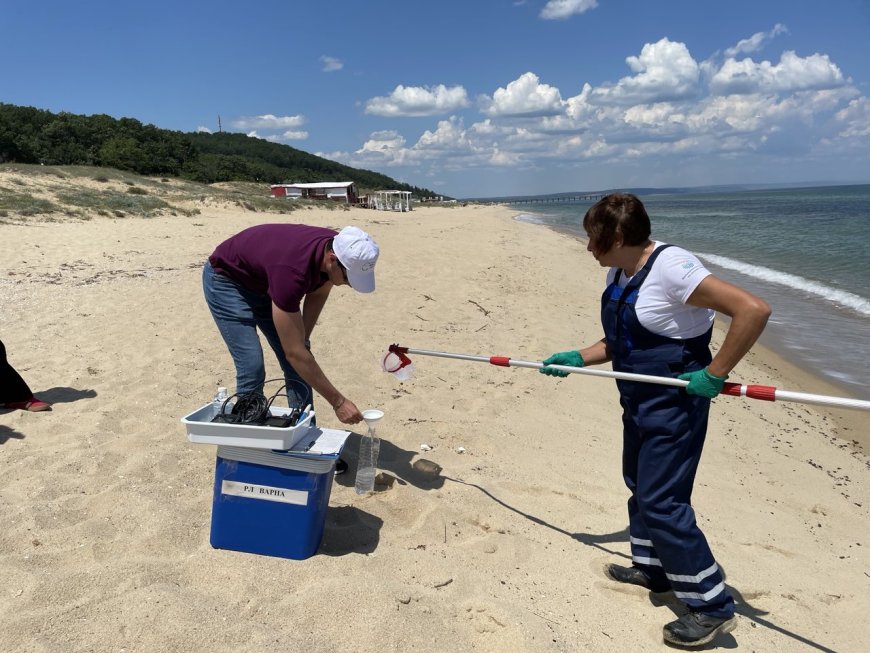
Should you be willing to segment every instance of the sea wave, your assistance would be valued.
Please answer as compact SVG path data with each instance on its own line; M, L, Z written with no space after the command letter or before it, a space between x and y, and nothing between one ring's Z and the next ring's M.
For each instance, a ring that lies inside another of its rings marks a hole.
M543 216L533 214L523 213L514 216L514 219L518 221L536 224L549 224L550 221Z
M782 285L818 296L828 301L854 310L861 314L870 316L870 300L855 294L840 290L791 274L725 257L700 252L696 252L697 256L720 267L742 273L746 275L772 283Z

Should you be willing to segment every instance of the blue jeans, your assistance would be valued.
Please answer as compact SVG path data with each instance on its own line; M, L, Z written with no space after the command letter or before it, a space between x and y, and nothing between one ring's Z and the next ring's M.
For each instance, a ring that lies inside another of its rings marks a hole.
M236 369L236 394L262 392L265 380L265 365L263 351L257 329L264 335L276 356L284 374L288 402L288 406L303 408L309 404L313 405L313 395L311 387L300 377L287 360L272 318L272 303L269 296L252 292L225 276L217 273L207 260L203 268L203 288L206 302L231 355Z

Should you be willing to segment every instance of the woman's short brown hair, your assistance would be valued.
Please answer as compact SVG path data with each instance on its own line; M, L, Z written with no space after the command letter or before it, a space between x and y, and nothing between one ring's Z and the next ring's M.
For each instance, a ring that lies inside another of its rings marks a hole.
M617 233L621 235L625 245L632 246L644 244L649 238L651 231L650 219L642 203L636 196L626 193L613 193L602 198L587 211L583 220L583 226L590 240L592 250L597 254L606 253L613 247Z

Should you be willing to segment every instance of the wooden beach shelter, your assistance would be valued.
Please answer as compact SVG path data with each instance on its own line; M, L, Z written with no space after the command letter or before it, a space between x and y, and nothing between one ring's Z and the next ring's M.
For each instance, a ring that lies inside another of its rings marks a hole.
M410 199L411 195L410 191L387 190L383 191L376 191L373 195L369 197L369 207L377 210L406 212L411 210L411 204Z

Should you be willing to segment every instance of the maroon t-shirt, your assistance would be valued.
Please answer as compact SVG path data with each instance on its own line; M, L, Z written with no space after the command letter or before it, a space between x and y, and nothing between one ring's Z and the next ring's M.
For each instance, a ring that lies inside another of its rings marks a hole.
M267 295L281 309L291 313L298 312L304 296L320 288L328 278L320 272L320 264L327 241L338 235L336 231L325 228L293 224L263 224L246 229L228 239L219 245L208 259L215 271L232 279L250 291Z

